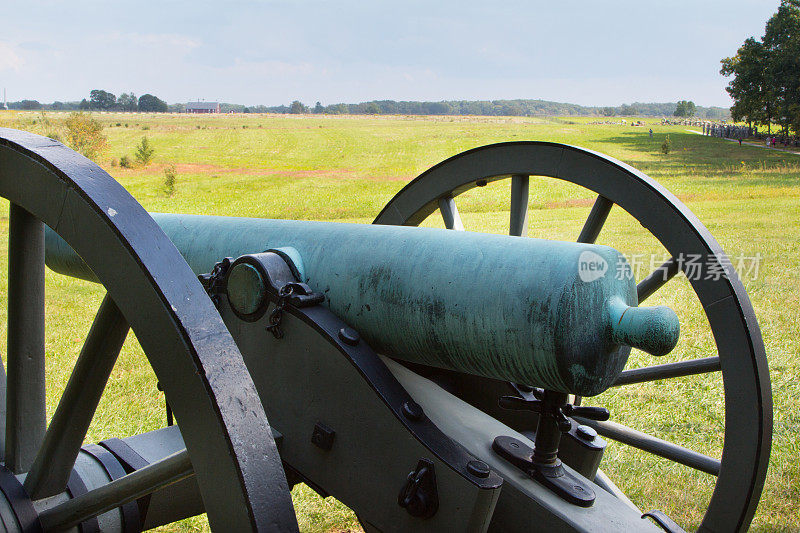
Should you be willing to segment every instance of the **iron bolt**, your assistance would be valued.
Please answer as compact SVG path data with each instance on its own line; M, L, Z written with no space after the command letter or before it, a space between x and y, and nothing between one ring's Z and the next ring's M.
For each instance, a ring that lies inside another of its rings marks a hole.
M420 420L423 416L424 412L421 406L412 400L409 400L404 403L402 407L402 411L405 417L411 420L416 421Z
M351 328L346 327L339 329L338 335L340 340L346 344L351 346L355 346L359 343L360 337L357 331Z
M482 478L487 478L490 474L491 471L489 467L485 462L477 460L473 460L468 462L467 467L468 472L475 477Z
M576 434L581 438L585 440L593 440L597 436L597 432L592 427L584 425L579 425L576 429Z

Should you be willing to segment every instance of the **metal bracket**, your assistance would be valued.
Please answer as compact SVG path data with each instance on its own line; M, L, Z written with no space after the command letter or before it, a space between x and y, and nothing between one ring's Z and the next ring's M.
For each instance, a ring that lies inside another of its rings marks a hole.
M35 510L31 501L22 485L13 473L0 463L0 492L2 492L8 502L15 517L21 529L22 533L42 533L42 528Z
M668 516L663 512L659 510L652 510L643 514L642 518L648 517L652 519L664 530L669 533L686 533L686 531L682 528Z
M508 436L498 436L494 441L492 447L496 453L541 483L566 501L582 507L590 507L594 502L596 496L594 491L586 480L572 474L564 468L562 462L558 459L549 464L535 462L533 458L535 450L518 439Z
M567 403L567 394L548 390L530 388L531 395L519 396L502 396L499 401L500 407L506 409L535 411L539 416L533 449L514 437L500 436L493 441L493 450L499 455L527 473L565 500L578 506L589 507L593 504L596 496L588 481L566 470L558 456L561 433L571 431L572 421L567 417L581 415L589 418L607 420L609 416L608 410L602 408L574 406Z
M412 516L425 519L432 517L438 510L439 504L434 466L433 461L423 458L418 461L416 469L409 473L406 481L398 497L398 505L403 508Z

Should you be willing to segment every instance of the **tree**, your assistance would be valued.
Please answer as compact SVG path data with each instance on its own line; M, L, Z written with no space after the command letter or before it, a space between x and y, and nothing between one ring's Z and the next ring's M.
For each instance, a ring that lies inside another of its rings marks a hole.
M117 101L117 105L120 110L130 112L134 112L138 110L138 99L132 91L131 93L122 93L119 97Z
M35 100L22 100L18 105L18 109L25 110L31 110L42 109L41 103Z
M150 93L141 96L138 100L138 110L142 112L168 112L168 104Z
M136 148L135 155L136 160L144 166L146 166L152 159L155 150L150 144L147 136L144 136L139 143Z
M64 122L67 144L72 148L90 159L96 156L107 144L107 139L102 133L103 126L100 122L94 119L88 114L81 112L72 112Z
M691 101L687 101L683 100L678 102L673 116L680 117L690 117L694 116L696 112L696 108L695 104Z
M766 25L765 34L762 40L768 57L769 75L775 88L775 118L787 134L793 123L796 134L800 132L799 126L800 122L800 0L783 0L776 14L772 16Z
M314 108L313 112L316 114L320 114L324 113L324 108L321 103L322 102L317 101Z
M769 129L774 113L774 103L773 86L769 79L769 72L764 66L767 62L767 55L763 44L751 37L747 39L739 49L736 56L723 59L721 72L723 76L735 76L726 89L734 102L730 112L734 121L745 120L759 124L766 124Z
M289 112L293 114L304 114L309 112L309 108L300 101L296 100L291 103L290 107Z
M90 104L92 109L105 110L111 110L116 104L116 96L113 94L103 90L95 89L90 92Z
M662 143L661 150L665 155L668 155L671 150L671 143L670 136L666 135L664 142Z
M726 90L734 101L731 111L734 120L746 120L752 123L765 125L770 133L772 123L777 121L787 133L791 129L800 134L800 0L782 0L779 9L767 22L764 36L759 41L752 37L745 40L735 56L723 59L720 74L733 77Z

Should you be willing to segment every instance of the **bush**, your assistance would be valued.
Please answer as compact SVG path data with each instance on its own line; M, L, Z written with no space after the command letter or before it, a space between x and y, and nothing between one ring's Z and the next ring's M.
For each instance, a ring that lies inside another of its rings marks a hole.
M110 162L111 167L116 167L118 164L118 162L116 158L112 158Z
M671 150L671 143L670 136L666 135L664 142L662 143L661 150L665 155L668 155Z
M86 113L80 112L75 112L70 114L64 122L65 127L67 131L66 135L67 143L70 147L79 152L88 158L92 158L105 148L107 141L106 137L102 133L103 125Z
M148 125L143 125L141 129L144 130L150 130L150 126Z
M145 135L142 139L136 149L135 156L136 160L145 167L152 160L154 152L154 148L150 144L148 139Z
M164 170L165 177L164 182L164 191L166 195L170 197L174 194L177 176L175 166L173 165L168 165Z
M119 162L119 166L123 168L132 168L132 164L128 156L126 155L125 155L120 157Z

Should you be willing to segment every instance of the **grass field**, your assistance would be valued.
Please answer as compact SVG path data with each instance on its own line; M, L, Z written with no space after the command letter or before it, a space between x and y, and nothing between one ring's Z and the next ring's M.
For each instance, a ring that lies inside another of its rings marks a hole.
M515 140L546 140L578 145L611 155L647 173L674 193L697 214L731 257L761 255L757 275L751 272L743 278L761 326L770 364L774 405L773 445L767 482L752 527L753 531L800 531L800 331L797 315L800 304L800 156L691 134L688 126L663 126L648 118L646 127L591 125L589 118L373 117L234 115L214 116L101 114L109 146L97 161L150 211L369 223L403 185L430 166L463 150L495 142ZM714 374L614 389L591 401L609 407L613 420L716 457L722 448L723 418L721 376ZM698 524L714 486L709 476L611 442L602 467L642 509L662 509L688 529ZM158 428L164 423L164 403L142 351L130 335L86 440L126 436ZM48 414L52 414L103 293L102 288L47 272L47 358ZM529 236L574 240L592 204L594 193L543 178L531 179ZM668 361L716 355L707 323L686 280L681 276L650 300L675 307L681 319L682 339ZM468 193L457 202L467 230L507 233L508 187L498 183ZM359 530L354 516L334 499L322 500L306 487L297 487L293 496L303 531ZM597 241L629 254L664 254L663 248L628 215L617 208ZM155 161L143 168L123 169L111 163L125 155L132 158L137 143L146 135L155 147ZM36 113L0 113L0 126L18 127L43 133L42 117ZM164 193L164 169L170 164L176 166L177 182L173 196ZM204 529L203 518L195 518L164 530ZM650 356L634 353L630 366L653 365ZM659 149L666 133L670 135L673 151L665 156ZM6 269L6 239L0 239L0 269ZM0 230L7 231L7 209L3 206ZM57 130L60 115L50 114L49 119ZM441 225L440 219L431 217L425 225ZM6 295L4 275L0 281L0 294Z

